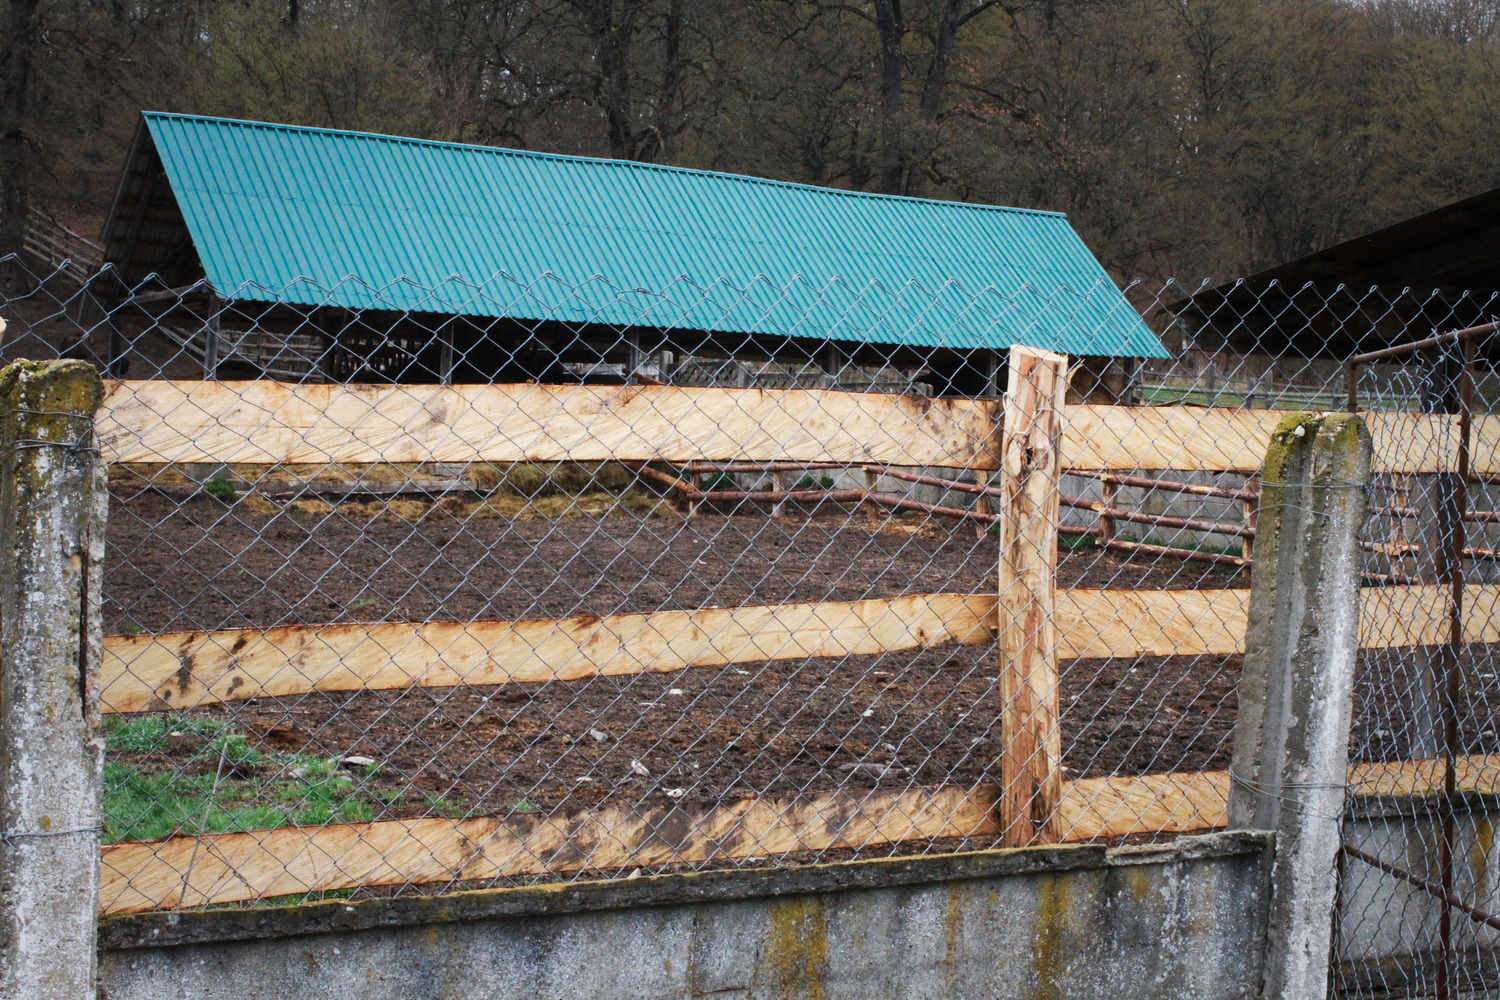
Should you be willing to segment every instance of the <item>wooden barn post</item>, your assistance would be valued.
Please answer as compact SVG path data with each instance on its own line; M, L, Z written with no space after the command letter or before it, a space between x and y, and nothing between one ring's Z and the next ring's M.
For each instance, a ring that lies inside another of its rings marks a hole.
M1000 761L999 819L1007 846L1024 846L1056 839L1056 813L1062 790L1055 604L1064 397L1067 372L1066 357L1017 345L1011 349L1007 396L1004 403L1000 511L1000 551L998 581L999 689L1003 748Z

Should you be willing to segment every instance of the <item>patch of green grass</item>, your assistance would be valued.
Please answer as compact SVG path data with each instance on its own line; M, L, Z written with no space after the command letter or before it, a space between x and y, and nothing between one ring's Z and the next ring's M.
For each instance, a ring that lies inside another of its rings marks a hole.
M237 768L249 768L262 766L267 762L264 755L250 746L244 736L231 734L224 734L215 738L212 743L212 749L230 765Z
M149 754L174 733L190 733L206 740L195 752L166 769L113 759L105 766L105 839L110 842L223 832L240 832L296 825L367 822L404 800L400 793L380 793L368 787L368 774L356 778L341 770L336 759L303 754L290 755L257 750L242 735L228 732L226 724L212 720L144 716L107 722L106 745L112 753Z
M219 737L226 728L226 723L212 719L152 714L154 715L125 716L113 715L104 717L103 726L107 749L114 752L136 754L149 753L160 748L164 741L173 733L180 733L209 740Z
M1165 539L1153 534L1149 534L1138 541L1142 544L1173 548L1218 555L1241 556L1243 551L1242 542L1237 539L1226 542L1211 542L1207 540L1192 541L1180 538Z
M233 502L239 494L232 482L221 477L216 477L206 481L203 485L204 491L210 495L225 502Z
M444 796L428 793L423 796L424 809L427 813L435 814L454 819L463 818L469 814L469 809L462 804L450 800Z
M1090 535L1076 535L1066 534L1059 536L1059 548L1065 553L1075 553L1092 549L1096 544L1095 538ZM992 533L998 534L999 526L995 525L991 529Z

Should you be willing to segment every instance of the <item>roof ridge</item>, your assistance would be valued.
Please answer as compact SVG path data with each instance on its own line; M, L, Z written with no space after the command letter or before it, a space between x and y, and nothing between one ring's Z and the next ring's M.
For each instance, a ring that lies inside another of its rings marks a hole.
M484 154L583 163L618 169L629 169L693 175L738 182L809 191L829 195L949 207L984 212L995 212L1066 218L1066 213L1043 209L965 202L844 189L744 174L664 164L556 153L394 135L390 134L168 112L142 111L142 118L195 121L262 129L308 133L468 151Z

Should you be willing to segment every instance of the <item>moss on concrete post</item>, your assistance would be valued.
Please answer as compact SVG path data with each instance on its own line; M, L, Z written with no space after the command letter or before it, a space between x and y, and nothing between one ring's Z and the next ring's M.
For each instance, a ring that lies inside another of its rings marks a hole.
M1229 826L1276 831L1263 997L1322 999L1326 990L1345 779L1359 613L1360 552L1357 535L1366 514L1372 450L1369 432L1361 419L1353 414L1292 414L1277 427L1265 460L1247 639L1234 741Z
M0 370L0 681L0 997L13 1000L94 1000L95 987L103 749L98 721L96 676L100 655L99 590L107 496L105 467L93 444L93 419L103 394L98 373L85 362L18 362Z

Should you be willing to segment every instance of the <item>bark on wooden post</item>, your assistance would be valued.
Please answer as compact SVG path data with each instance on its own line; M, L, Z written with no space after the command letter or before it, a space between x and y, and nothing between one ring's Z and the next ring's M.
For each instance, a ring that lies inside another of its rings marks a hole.
M93 441L93 418L103 394L95 368L83 362L18 362L0 370L0 716L0 997L12 1000L94 1000L97 933L103 745L98 723L96 675L102 649L98 616L107 478Z
M975 503L975 509L978 513L985 514L992 513L990 501L987 494L981 493L976 496ZM981 470L975 472L976 485L983 489L991 485L991 476L989 472ZM976 521L975 526L976 537L981 538L989 531L989 524L982 521Z
M1113 480L1105 479L1101 483L1101 508L1098 521L1098 539L1101 546L1105 545L1116 538L1116 520L1111 516L1105 513L1103 509L1116 509L1118 505L1118 486Z
M1240 555L1247 560L1254 560L1254 544L1258 521L1258 499L1248 496L1241 501L1242 507L1242 522L1248 533L1241 537L1242 550ZM1248 476L1244 486L1247 491L1258 489L1259 476Z
M1331 947L1330 915L1335 901L1335 866L1339 850L1359 613L1360 552L1357 534L1366 512L1371 465L1371 438L1362 420L1354 414L1292 414L1277 426L1265 462L1258 518L1258 540L1234 738L1229 826L1277 831L1262 997L1320 999L1325 995Z
M1066 357L1019 346L1011 349L1007 396L1004 407L1000 510L1002 514L998 586L1000 695L1003 749L1000 764L999 818L1008 846L1024 846L1056 839L1055 816L1061 793L1061 745L1058 704L1057 633L1054 615L1059 512L1060 448L1066 380Z

